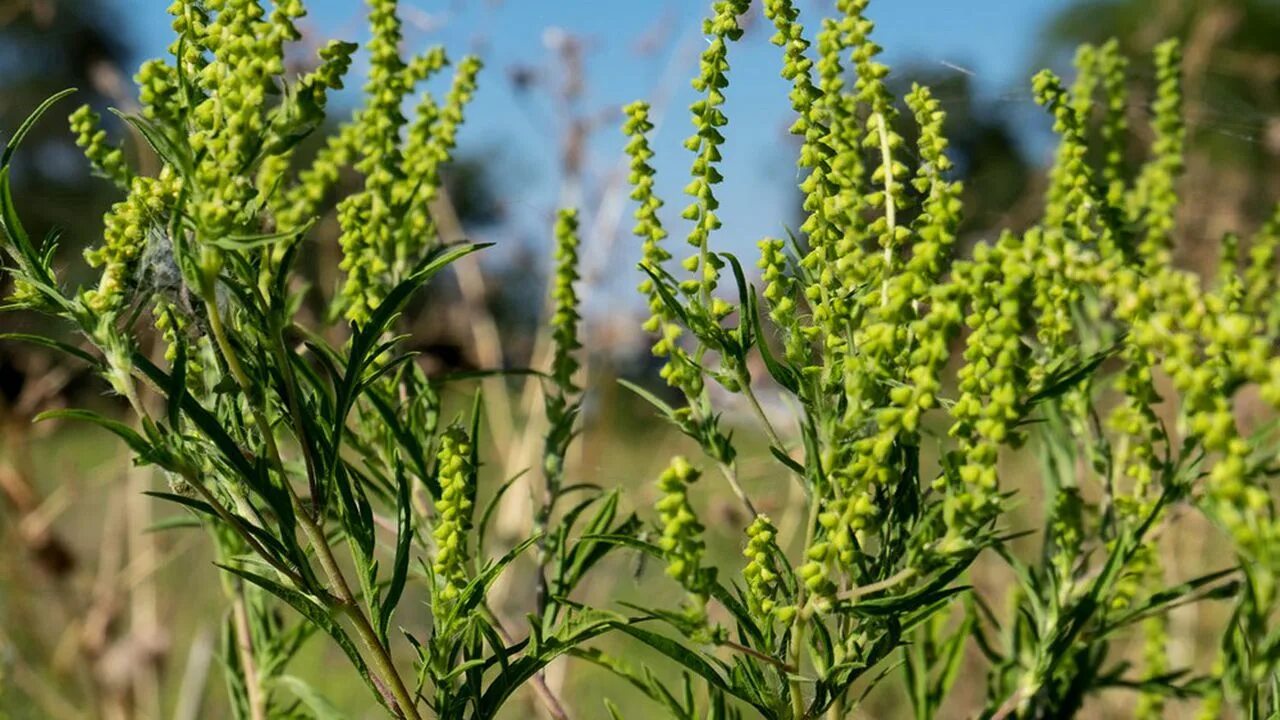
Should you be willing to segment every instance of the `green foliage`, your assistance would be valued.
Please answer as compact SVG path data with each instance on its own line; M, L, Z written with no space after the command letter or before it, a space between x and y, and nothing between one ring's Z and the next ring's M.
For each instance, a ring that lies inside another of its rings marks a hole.
M290 674L289 662L312 635L326 634L391 717L493 718L518 689L530 687L555 717L566 714L542 673L562 655L617 673L673 718L847 718L882 681L901 680L918 719L940 714L959 678L979 675L962 661L970 645L985 656L985 717L1068 718L1102 691L1137 691L1139 716L1159 717L1168 698L1200 698L1207 717L1230 705L1255 718L1280 713L1280 526L1273 512L1274 436L1237 426L1234 399L1246 384L1280 407L1279 306L1276 302L1277 221L1266 225L1242 252L1230 237L1212 284L1171 265L1184 141L1177 43L1159 45L1150 158L1135 174L1124 166L1126 64L1114 43L1081 49L1074 85L1044 71L1031 84L1061 140L1036 226L957 253L963 187L953 179L941 105L926 87L912 87L902 111L889 90L864 0L842 0L810 44L794 2L764 2L795 110L805 219L793 237L761 241L762 301L734 256L714 252L731 51L742 34L749 2L713 2L692 108L689 257L672 271L654 183L648 106L629 105L626 124L648 331L680 406L634 388L696 445L748 517L741 569L712 563L694 487L716 482L680 456L659 476L653 526L620 510L620 492L570 480L582 405L578 212L562 210L553 231L556 251L542 472L533 533L495 557L484 544L496 499L480 511L480 410L442 425L439 387L403 349L396 318L422 285L479 246L441 244L430 214L481 64L463 59L442 104L424 92L411 118L402 111L418 87L449 64L442 48L405 60L395 0L370 0L370 70L363 103L304 168L292 150L326 118L327 93L343 86L355 46L330 42L309 74L285 78L283 55L304 9L299 1L177 0L171 57L146 62L139 72L142 112L124 117L159 171L135 171L82 107L70 123L94 169L126 193L104 218L102 242L85 256L101 274L94 288L66 289L52 263L57 236L33 243L10 196L9 160L54 97L15 132L0 162L0 225L13 306L58 317L81 335L85 348L31 334L2 336L65 351L97 372L131 407L127 421L72 409L41 417L91 422L123 439L138 463L159 467L174 492L152 494L181 507L207 528L222 570L228 614L222 658L235 717L335 716L320 687ZM681 606L585 607L576 591L610 552L657 557L685 596ZM796 482L804 501L769 519L739 479L738 450L711 387L744 397L771 448L773 489ZM318 216L333 208L340 222L344 275L329 318L349 320L345 335L299 316L304 287L293 266ZM1236 562L1223 570L1169 585L1153 542L1178 510L1200 511L1228 537ZM1167 613L1179 604L1228 601L1233 612L1211 677L1169 666ZM1038 459L1046 522L1037 554L1018 553L1006 460ZM489 606L495 582L526 555L538 574L525 624L507 628ZM964 582L979 557L1005 563L1016 580L1004 615ZM649 649L683 681L676 689L593 645L606 632ZM408 594L425 597L430 626L390 630ZM796 410L785 422L766 413L756 391L771 383ZM1165 385L1178 400L1175 428L1166 428L1159 405ZM350 167L361 177L353 192L333 199L339 174ZM1135 635L1142 651L1117 660ZM915 123L913 148L898 128ZM757 352L768 377L752 377ZM726 267L737 293L723 294Z
M1165 697L1205 697L1207 713L1225 700L1264 714L1275 710L1276 662L1261 659L1274 645L1276 540L1268 459L1276 450L1269 436L1245 439L1236 428L1231 397L1243 384L1257 383L1272 401L1275 334L1264 329L1273 312L1246 298L1274 297L1275 252L1267 228L1258 236L1251 277L1229 253L1216 288L1171 265L1183 146L1177 43L1158 46L1151 159L1132 177L1124 167L1126 66L1114 42L1078 53L1079 77L1070 89L1048 71L1035 77L1033 89L1062 139L1038 224L953 257L962 188L950 178L942 110L926 88L914 88L905 101L918 127L916 149L905 149L863 2L839 3L840 17L822 20L814 62L796 5L781 0L764 4L792 91L806 214L799 239L761 241L764 299L772 327L763 327L752 288L741 288L739 305L710 312L661 266L665 258L646 250L643 266L663 343L655 350L668 358L679 353L677 339L693 335L695 369L760 410L739 359L752 348L760 350L769 374L800 410L793 431L780 432L759 412L778 462L776 476L803 481L807 511L788 529L757 515L750 526L741 599L723 601L734 619L735 657L718 678L768 717L843 717L859 700L850 689L892 676L891 658L901 654L907 688L918 718L936 714L958 673L964 643L974 640L990 661L988 717L1063 717L1079 712L1086 697L1117 687L1140 691L1139 715L1159 717ZM1178 505L1194 506L1225 529L1251 582L1237 585L1230 569L1168 589L1153 540ZM1174 604L1231 597L1239 608L1225 646L1219 681L1168 667L1164 617ZM1001 487L1002 455L1039 457L1048 501L1042 554L1030 564L1009 547L1010 496ZM989 611L980 597L961 618L946 604L973 560L994 550L1020 578L1010 618ZM732 460L699 423L717 418L704 384L670 372L664 377L690 398L687 411L659 408L702 445L740 495ZM640 236L652 246L655 208L644 123L629 122ZM1175 437L1162 425L1156 382L1166 372L1181 400ZM1145 640L1140 656L1119 663L1108 655L1136 629ZM798 556L771 543L787 531L805 538ZM930 437L939 447L936 470L921 448ZM951 354L957 333L965 349L957 364ZM707 637L685 626L690 641L705 646Z

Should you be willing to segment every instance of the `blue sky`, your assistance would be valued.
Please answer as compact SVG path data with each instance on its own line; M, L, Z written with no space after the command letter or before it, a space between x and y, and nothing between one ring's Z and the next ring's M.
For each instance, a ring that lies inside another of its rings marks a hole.
M559 198L558 145L560 111L544 90L522 95L513 90L508 71L517 66L554 70L556 66L544 39L558 27L585 42L586 90L581 110L601 119L601 128L591 135L582 203L588 222L621 157L622 141L613 110L637 98L651 99L663 89L671 96L655 142L660 191L668 203L673 238L683 235L676 212L685 203L679 192L687 180L688 155L679 144L690 128L685 107L694 97L688 84L701 46L697 23L711 3L698 0L402 0L407 52L442 43L453 57L477 51L487 63L480 89L460 137L461 151L484 154L499 170L495 173L511 214L505 234L535 240L544 234ZM1012 99L1008 106L1021 113L1030 105L1025 87L1042 24L1070 0L873 0L868 14L878 24L873 38L887 49L883 59L892 66L918 65L948 72L970 72L981 95ZM782 233L782 223L791 221L793 197L785 188L797 178L785 132L788 120L787 83L779 77L780 53L766 41L771 31L753 6L755 25L741 43L731 48L731 83L726 110L730 118L723 171L728 179L720 190L725 225L716 240L721 247L751 257L758 238ZM307 29L319 38L365 39L364 3L357 0L311 0ZM140 59L162 53L170 33L162 1L114 0L131 11L122 17ZM797 0L811 38L819 12L833 4L830 0ZM609 264L633 265L635 249L624 233ZM357 61L351 87L360 87L365 68ZM662 40L644 53L636 47L645 38ZM621 227L629 229L629 206Z

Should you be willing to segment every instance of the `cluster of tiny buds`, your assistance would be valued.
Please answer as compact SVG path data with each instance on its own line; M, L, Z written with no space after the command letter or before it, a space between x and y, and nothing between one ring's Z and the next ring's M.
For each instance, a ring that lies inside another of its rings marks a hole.
M776 543L777 529L766 515L761 514L756 516L746 530L748 541L743 555L748 561L742 572L747 588L747 597L752 609L763 617L769 617L779 610L776 600L780 580L774 557L778 550Z
M85 257L90 266L103 269L97 288L83 292L83 299L90 308L102 314L119 309L126 303L134 282L138 263L147 245L149 233L158 225L163 227L169 217L182 185L181 178L167 165L156 178L137 176L132 178L127 198L113 205L104 217L104 233L102 245L85 251Z
M686 591L689 601L686 605L686 619L699 630L695 632L700 636L714 634L715 630L708 626L705 606L710 593L710 586L714 579L714 569L704 566L703 557L705 550L705 528L696 515L688 496L689 489L700 477L701 473L682 456L676 456L660 475L657 484L660 496L655 505L658 516L661 535L657 542L667 561L666 574L677 581Z
M667 235L657 214L663 204L654 191L655 171L648 161L654 156L647 136L655 128L649 117L649 106L638 101L624 108L627 118L623 130L629 139L625 150L631 159L629 181L632 187L631 197L639 204L634 214L636 221L633 233L642 240L641 266L647 271L637 289L647 298L650 314L642 326L646 331L658 335L652 349L655 356L667 358L660 373L668 384L683 391L689 397L698 397L704 384L701 370L688 358L678 342L684 331L672 318L654 279L648 273L659 273L671 255L661 244Z
M555 348L552 371L553 377L560 386L569 389L573 389L573 377L579 365L573 353L581 347L578 335L578 329L581 318L578 306L579 300L575 285L579 279L578 270L578 215L576 209L563 209L558 213L554 231L555 241L555 270L552 280L551 298L553 309L550 325Z
M83 105L70 115L69 120L72 132L76 135L76 143L83 151L96 173L125 188L129 186L132 175L121 149L110 144L105 130L100 127L101 117L87 105Z
M472 441L461 427L453 426L441 434L437 460L437 475L442 494L435 507L437 520L432 534L437 548L432 570L441 582L440 596L446 600L453 599L466 584L467 539L472 521L475 469L472 465Z

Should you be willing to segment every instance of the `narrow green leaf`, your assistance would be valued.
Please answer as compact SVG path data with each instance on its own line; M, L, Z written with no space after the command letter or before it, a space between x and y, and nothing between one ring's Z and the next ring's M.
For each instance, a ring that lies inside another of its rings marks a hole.
M39 120L51 107L62 99L77 91L77 88L69 88L56 93L45 100L21 123L10 139L0 157L0 168L6 168L10 165L14 153L30 131Z
M183 148L178 145L165 134L163 130L148 119L138 114L125 113L111 107L110 111L135 129L163 162L173 167L184 177L189 177L192 173L192 161Z
M98 370L104 368L102 361L87 351L73 345L44 336L22 333L0 333L0 340L12 340L40 346L63 353L83 361Z
M330 702L303 680L289 675L282 675L272 678L272 682L287 689L306 705L312 713L315 720L347 720L345 716Z
M391 577L378 616L378 630L384 645L387 644L387 633L391 618L400 600L407 578L409 566L411 544L413 537L413 516L412 505L409 494L409 482L402 472L397 472L397 483L399 490L397 502L399 513L397 532L397 542Z
M142 461L153 462L156 457L156 449L144 438L129 426L118 421L109 419L97 413L79 409L56 409L39 413L32 422L43 422L49 420L59 419L83 421L92 423L116 435L125 441L133 451Z

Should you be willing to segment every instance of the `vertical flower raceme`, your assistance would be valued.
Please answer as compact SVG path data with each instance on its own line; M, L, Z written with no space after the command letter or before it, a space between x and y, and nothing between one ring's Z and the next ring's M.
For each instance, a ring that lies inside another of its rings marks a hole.
M911 226L915 240L903 271L892 278L888 295L888 315L906 326L894 335L894 347L900 352L905 349L907 358L900 378L903 384L889 390L891 405L876 413L880 433L892 436L901 431L917 432L921 414L934 406L941 387L940 374L949 355L947 344L961 318L954 299L954 284L938 282L949 263L961 212L961 183L946 179L952 163L946 154L947 142L942 132L945 116L939 103L926 88L916 86L906 100L920 128L918 151L921 164L912 185L922 197L921 211ZM921 303L927 303L927 308L920 313Z
M358 129L354 123L347 123L325 139L325 143L317 152L310 165L298 173L298 182L278 195L282 198L274 208L277 225L284 227L296 227L317 213L338 181L343 168L354 161L358 139Z
M363 322L380 300L390 274L398 220L393 210L391 194L401 168L400 130L407 123L400 106L408 91L405 83L404 64L399 52L402 30L394 0L369 0L369 19L372 37L368 45L370 72L364 88L368 102L357 118L355 139L358 155L354 165L364 178L364 189L341 200L338 210L343 256L340 266L347 275L341 291L341 303L348 320Z
M785 241L775 238L767 238L759 242L761 257L758 263L764 284L763 295L768 304L770 318L783 333L784 353L788 361L798 366L806 365L810 357L808 343L801 327L797 300L798 284L789 266Z
M1175 184L1184 167L1185 124L1181 112L1182 97L1180 79L1181 48L1175 39L1158 44L1155 53L1156 77L1156 95L1152 108L1154 114L1153 129L1155 137L1150 158L1139 174L1127 204L1130 220L1141 224L1137 253L1147 262L1158 267L1170 263L1173 239L1174 213L1178 201Z
M810 45L798 20L799 12L791 0L770 0L764 4L764 12L776 28L770 42L784 48L782 76L793 84L790 93L791 105L797 116L789 131L803 140L797 163L798 167L809 172L800 185L805 197L804 206L807 216L801 229L809 239L812 253L824 252L833 243L831 225L826 219L826 198L836 190L829 180L829 149L822 141L829 131L822 115L823 93L815 86L811 76L814 62L806 55ZM764 292L771 318L782 332L786 355L789 361L799 366L808 365L808 345L813 329L802 328L797 305L797 292L803 290L788 269L784 241L770 238L760 242L761 257L759 263L766 286ZM815 313L830 317L831 313L822 300L829 293L821 292L813 305ZM826 333L832 342L840 342L838 334Z
M676 456L661 474L657 484L660 495L655 507L658 512L661 536L657 543L667 561L666 573L682 585L688 594L690 602L686 609L689 621L704 627L707 621L705 608L715 570L703 566L703 555L705 550L704 527L699 520L688 497L689 487L699 479L701 473L682 457Z
M655 172L649 162L653 155L647 135L655 128L649 117L649 106L637 101L625 107L627 118L623 131L629 138L626 149L630 162L631 198L639 204L635 212L636 223L632 232L642 240L641 267L647 273L664 273L664 265L672 256L661 243L668 236L657 214L663 204L654 191ZM673 319L653 278L646 275L637 288L647 298L650 314L643 326L645 330L659 336L653 346L653 355L667 359L660 373L668 384L683 391L687 397L698 397L704 385L701 372L678 342L683 330Z
M949 433L959 439L961 458L958 473L963 491L948 497L945 512L952 545L965 546L965 529L986 524L998 508L997 462L1000 448L1013 436L1012 424L1020 415L1019 403L1026 386L1026 351L1021 338L1024 328L1023 311L1032 270L1024 253L1024 244L1007 232L992 246L980 244L974 248L973 262L962 281L971 300L965 322L971 329L964 350L965 363L957 373L960 394L950 411L955 421Z
M807 563L800 569L811 592L824 595L835 589L823 570L838 557L846 567L852 567L852 551L867 538L853 538L872 529L883 487L891 477L893 464L886 461L893 448L893 437L874 425L873 408L882 405L884 384L898 375L890 349L909 318L894 316L901 306L889 306L890 269L894 251L911 233L897 214L906 206L906 168L895 157L903 141L892 125L898 114L884 81L889 69L875 60L882 49L869 37L875 25L864 16L866 2L854 0L840 4L844 19L826 27L822 48L849 47L856 80L851 94L823 98L831 110L832 130L839 129L838 152L833 167L842 219L840 235L821 273L831 272L836 282L827 291L846 299L848 306L832 304L840 316L840 326L833 329L852 341L847 350L835 349L831 359L835 364L834 379L842 384L844 403L827 442L833 451L829 469L838 492L826 514L835 513L841 519L818 535L806 551ZM865 151L873 159L867 188L861 187L862 161L852 159ZM824 77L823 92L839 89L843 85ZM864 254L864 244L879 244L880 253ZM825 56L821 71L830 72L835 64ZM858 107L865 108L866 121L858 127ZM863 214L875 217L865 226L860 218Z
M189 115L191 124L190 145L197 159L193 177L193 214L202 238L216 238L230 233L248 221L249 204L258 194L248 173L255 158L265 126L265 110L268 91L272 89L271 78L283 71L283 37L279 25L263 19L264 12L256 0L226 0L210 13L201 38L210 60L199 69L194 81L201 95ZM204 270L207 274L217 271L216 253L210 250Z
M579 330L581 319L577 284L579 280L579 254L578 215L576 209L562 209L558 214L554 230L555 242L555 265L550 288L551 310L550 324L553 352L548 388L543 395L547 427L543 451L544 496L540 508L535 514L535 526L540 532L545 530L562 487L567 452L573 437L581 390L574 383L580 366L575 353L581 349Z
M1074 327L1071 313L1080 296L1079 286L1071 276L1073 262L1082 247L1089 245L1096 235L1093 224L1094 205L1090 193L1093 177L1087 162L1087 146L1083 130L1096 81L1090 78L1078 83L1074 97L1064 88L1059 77L1048 71L1042 71L1032 80L1036 100L1053 114L1055 131L1061 138L1055 162L1050 172L1050 182L1040 231L1026 237L1035 256L1031 264L1036 272L1034 304L1038 312L1037 337L1046 354L1051 357L1059 356L1070 343ZM1091 50L1079 56L1082 77L1088 78L1094 73L1093 64L1094 55ZM1038 371L1034 381L1043 380Z
M561 388L574 389L574 376L580 366L573 353L581 347L578 335L580 321L579 300L575 285L578 281L578 249L580 243L578 233L578 215L576 209L563 209L558 213L555 229L555 270L552 280L551 298L553 309L550 323L554 347L552 374L554 380Z
M728 304L713 295L717 285L722 261L711 253L709 246L710 235L722 225L716 213L720 206L713 189L723 179L717 168L721 158L720 148L724 141L721 129L728 123L722 108L725 101L724 92L728 85L728 44L743 35L738 19L747 9L750 0L717 0L713 7L713 15L703 22L703 31L708 37L709 45L701 54L699 76L693 80L694 89L703 95L689 107L695 131L685 142L685 147L695 154L691 170L692 179L684 192L693 199L681 215L694 223L687 242L697 251L684 262L685 269L696 274L695 278L682 284L683 290L698 301L717 320L730 312Z
M1244 311L1254 317L1263 318L1266 336L1273 339L1280 335L1280 307L1274 302L1275 278L1280 262L1280 204L1277 204L1269 218L1252 238L1247 251L1247 259L1243 280L1243 297Z
M746 530L748 541L743 553L748 562L743 571L743 575L747 589L746 596L751 609L760 616L767 618L772 616L778 610L777 601L780 579L775 557L779 552L776 542L777 529L766 515L757 515Z
M96 173L127 189L131 184L132 173L127 164L122 150L109 144L106 131L100 128L101 117L85 104L75 111L69 118L71 129L76 136L76 143L82 150Z
M331 41L319 50L320 63L314 70L300 78L290 90L290 96L272 111L270 119L270 141L264 148L264 154L257 180L258 187L269 193L269 204L278 222L283 219L288 221L280 229L297 227L309 218L310 214L285 217L284 204L285 194L279 186L291 164L294 146L299 138L320 125L324 121L329 92L343 89L345 77L350 67L352 56L357 46L351 42Z
M395 203L402 208L402 237L396 247L396 267L401 268L410 265L428 244L434 241L434 229L431 224L430 204L437 196L441 181L440 170L449 160L456 145L458 131L463 121L465 108L473 98L482 64L476 56L466 56L459 64L443 105L437 107L430 96L425 96L409 129L405 143L403 179L395 195ZM437 72L436 55L424 56L422 74L428 76ZM441 52L438 62L444 62Z
M185 108L186 99L182 97L177 68L160 59L152 59L142 63L133 79L139 88L139 99L144 117L172 125L180 121L181 115Z
M838 328L843 298L836 290L836 245L840 232L831 215L839 188L833 175L834 143L841 138L837 126L840 120L839 90L841 78L839 30L824 31L820 45L823 56L818 72L825 84L820 88L812 82L813 61L806 56L809 45L798 19L799 11L790 0L775 0L764 4L765 15L772 21L776 31L770 41L784 48L782 76L792 82L791 105L797 116L789 131L804 140L796 164L806 174L800 184L806 216L799 230L807 237L810 250L803 260L813 277L811 285L803 289L809 300L813 324L801 330L795 314L794 283L784 283L781 274L783 265L782 242L775 240L762 243L761 267L766 271L766 297L777 322L787 335L785 342L793 362L801 361L806 352L804 345L817 336L829 357L843 351L848 340ZM804 337L793 337L803 331Z
M472 463L472 439L459 427L455 426L446 430L440 437L440 445L437 455L437 474L442 493L436 504L437 521L433 533L436 549L433 570L440 583L440 598L451 601L466 584L467 578L466 570L468 534L471 528L475 487L475 469Z
M861 124L860 96L856 86L851 89L846 75L850 69L858 71L860 44L867 40L871 27L864 25L865 4L859 0L836 0L836 17L824 22L818 37L818 72L821 95L819 117L824 121L826 134L818 141L829 150L829 167L825 176L830 185L826 192L830 199L823 211L825 218L835 225L826 261L831 266L824 271L827 281L833 283L828 299L836 322L842 322L850 308L850 300L845 297L866 281L874 271L874 263L868 259L866 247L870 189L867 185L867 165L863 147L868 129ZM832 365L837 366L843 353L836 353L832 358ZM841 333L847 342L848 330ZM851 66L844 59L847 52Z
M1105 103L1101 128L1104 157L1101 179L1105 184L1105 196L1109 205L1116 207L1122 206L1125 187L1125 181L1122 175L1125 161L1125 144L1127 140L1128 123L1126 114L1128 110L1128 94L1126 89L1128 61L1120 52L1118 40L1112 38L1102 45L1098 52L1098 63Z

